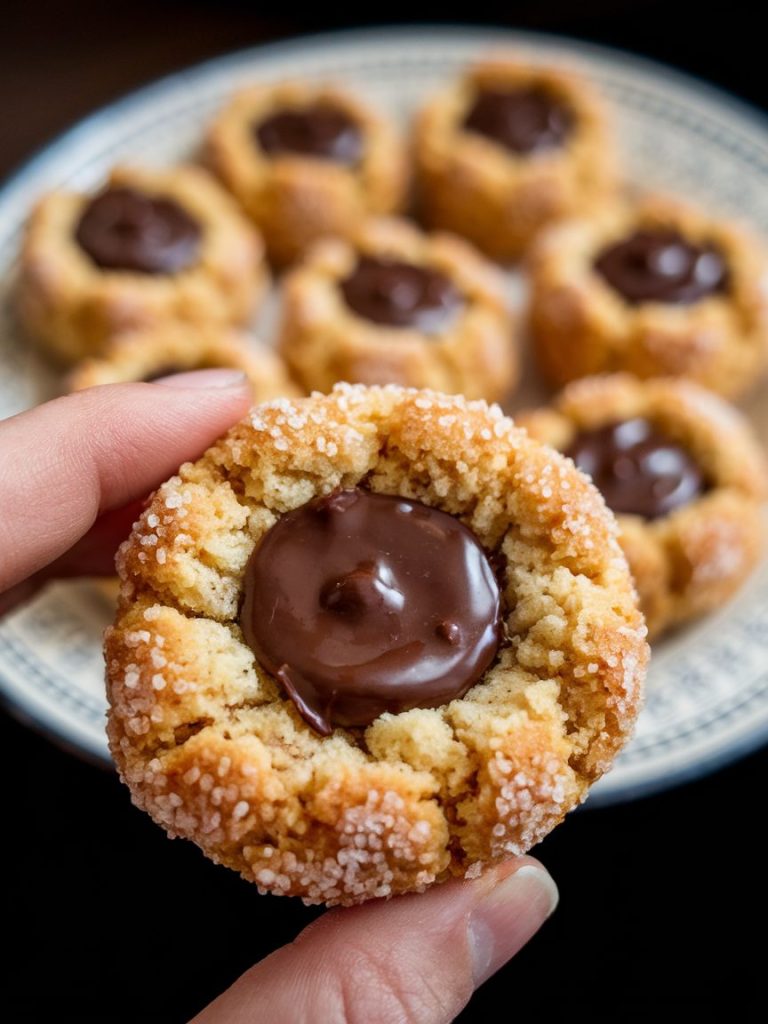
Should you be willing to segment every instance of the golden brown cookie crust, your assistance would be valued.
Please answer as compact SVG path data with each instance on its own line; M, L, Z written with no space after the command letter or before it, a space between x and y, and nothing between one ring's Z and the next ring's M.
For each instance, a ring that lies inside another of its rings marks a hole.
M663 196L647 196L633 203L610 204L590 220L575 220L552 228L539 241L530 259L531 323L539 366L550 382L558 386L584 375L624 370L643 378L662 376L688 377L726 396L738 395L758 379L768 356L768 266L760 243L733 224ZM727 259L730 277L728 291L685 306L659 303L627 304L592 267L601 249L641 228L674 227L692 241L715 243Z
M133 187L148 194L171 197L191 213L201 225L203 233L199 259L189 268L173 275L152 275L99 269L75 242L74 231L89 196L57 191L42 198L30 217L22 249L16 299L20 318L28 334L64 363L101 354L110 338L128 330L152 328L171 322L233 324L245 323L265 290L267 276L261 239L220 186L204 170L188 166L161 170L118 167L110 174L109 185Z
M309 389L328 391L338 381L378 384L393 383L494 400L506 396L517 381L519 369L515 326L500 273L464 241L446 234L426 235L404 220L382 218L365 223L349 243L338 239L319 242L285 280L280 348L294 375ZM338 284L354 269L359 254L389 257L443 272L464 298L464 306L441 332L426 335L416 329L391 327L375 323L356 314L345 301Z
M605 113L591 86L577 74L528 63L511 54L488 59L471 68L462 79L434 97L419 114L415 128L415 150L420 206L430 227L453 231L471 240L489 256L506 263L520 258L543 227L564 217L585 212L617 187L617 160ZM463 130L462 123L478 88L509 88L539 85L566 102L575 115L575 126L562 147L529 156L518 156L484 136Z
M254 347L247 335L232 329L209 325L185 326L173 324L122 335L111 342L102 358L85 360L72 372L67 381L67 391L74 391L105 384L135 382L154 378L163 371L180 372L210 368L229 368L242 371L250 380L255 401L265 401L277 397L298 395L298 388L291 380L284 363L274 351L262 345Z
M719 607L739 588L757 563L765 539L760 505L768 492L765 458L743 417L723 400L691 382L669 379L642 382L625 373L581 380L566 387L549 408L521 414L516 420L531 436L558 449L567 449L580 430L595 428L612 421L637 417L647 418L693 454L711 484L706 494L671 514L651 521L635 516L619 515L620 541L628 559L651 636L658 637L665 629Z
M211 124L205 150L209 164L264 234L270 258L278 267L294 261L313 242L327 235L348 236L366 215L395 213L404 203L409 180L406 150L392 123L348 91L334 85L292 81L253 87L234 96ZM268 115L286 109L298 108L324 101L345 113L360 125L365 147L359 165L352 167L331 161L298 155L266 156L254 140L253 125Z
M339 385L331 395L262 404L195 463L160 488L118 556L122 595L115 626L106 634L110 750L135 800L172 834L186 837L266 891L302 896L308 902L348 904L416 889L522 852L543 837L586 793L627 739L638 709L647 654L645 630L612 519L591 484L560 456L527 438L498 408L424 391ZM503 580L507 634L495 664L465 697L443 707L382 716L365 729L337 729L327 738L312 732L244 643L237 619L246 563L257 541L283 513L337 487L362 484L374 491L416 498L460 517L488 549L501 549L507 562Z

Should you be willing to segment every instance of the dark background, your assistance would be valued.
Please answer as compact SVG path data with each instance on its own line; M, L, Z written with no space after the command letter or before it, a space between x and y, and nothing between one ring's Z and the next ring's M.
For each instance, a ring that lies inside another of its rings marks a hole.
M184 1022L255 960L287 941L317 914L295 901L260 896L233 874L204 860L191 843L169 843L149 819L132 808L117 779L60 751L0 713L1 845L5 866L0 920L11 951L4 964L0 1011L8 1021ZM573 1011L594 1020L645 1020L676 1011L709 1017L722 999L732 1020L765 1019L765 852L756 827L763 824L767 750L702 781L618 808L582 812L569 819L536 851L560 884L560 910L523 952L476 996L459 1021L562 1019ZM4 174L80 116L150 79L209 56L267 40L349 25L317 3L313 17L269 17L254 3L126 0L123 4L77 0L67 3L5 3L0 41L0 174ZM655 57L714 82L760 106L768 107L765 37L753 21L759 4L710 5L636 0L553 0L547 4L507 2L501 20L495 4L410 8L366 2L368 22L460 20L470 6L474 20L573 35Z

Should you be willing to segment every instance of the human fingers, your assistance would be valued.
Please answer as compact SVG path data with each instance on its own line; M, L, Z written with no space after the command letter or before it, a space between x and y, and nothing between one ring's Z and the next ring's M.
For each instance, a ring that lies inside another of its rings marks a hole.
M15 585L0 593L0 617L19 604L30 599L49 580L72 577L89 576L97 577L114 575L116 553L119 546L129 535L132 525L138 518L145 504L145 499L134 501L119 509L109 510L99 517L89 531L66 552L51 563Z
M177 375L151 384L105 385L60 398L0 423L0 592L28 577L69 550L91 528L101 513L119 508L146 494L187 460L195 458L248 410L251 396L245 375L227 370L209 370Z
M286 1021L301 1024L449 1024L471 997L471 993L520 949L553 911L557 901L557 888L543 867L531 858L521 858L496 867L475 881L452 881L423 893L370 903L351 909L329 911L294 940L251 968L234 985L196 1017L192 1024L254 1024L258 1021Z

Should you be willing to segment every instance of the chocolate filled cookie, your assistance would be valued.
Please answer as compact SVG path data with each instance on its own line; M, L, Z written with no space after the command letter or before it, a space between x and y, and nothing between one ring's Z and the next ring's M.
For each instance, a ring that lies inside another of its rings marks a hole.
M611 516L593 486L562 456L529 439L493 406L427 391L338 385L331 395L266 403L158 490L117 558L123 587L116 622L106 637L111 751L135 801L172 835L184 836L267 892L300 896L313 903L349 904L415 890L528 850L580 802L625 742L638 710L647 655L644 627Z
M39 202L30 219L22 250L16 297L20 318L28 333L62 361L72 362L85 357L101 355L110 339L127 330L162 327L169 323L237 324L248 320L264 290L267 278L261 239L224 191L204 171L188 166L165 170L115 169L104 189L92 196L61 192L50 193Z
M470 69L464 78L433 98L421 112L416 123L415 146L420 206L430 226L460 233L493 258L505 262L519 259L543 227L558 219L583 212L616 187L616 157L603 110L588 83L570 73L528 63L511 56L487 60Z
M286 276L279 347L298 380L308 389L328 390L338 381L429 387L474 398L498 399L508 394L518 377L517 325L508 304L499 272L462 240L445 234L427 235L403 220L381 219L366 222L349 241L328 239L315 245L303 261Z
M767 262L758 242L728 222L668 199L648 196L634 203L608 206L591 220L575 220L556 226L542 237L531 257L531 322L539 365L549 380L557 386L580 376L624 369L642 378L661 376L688 377L727 396L738 395L758 379L768 357L768 305L766 297Z
M763 545L761 506L768 487L764 457L742 416L720 398L690 382L668 379L643 382L628 375L619 374L576 381L563 391L550 408L520 415L517 420L532 436L563 451L591 479L619 519L621 543L628 559L651 635L657 636L669 627L721 606L739 587L756 564Z
M211 125L206 143L210 165L264 234L270 258L279 266L291 262L318 238L329 235L348 235L366 215L395 212L403 205L407 184L407 160L404 146L391 123L350 92L330 85L292 82L254 87L235 96Z
M298 389L290 378L283 362L276 353L263 345L253 346L247 336L233 329L215 326L170 324L166 326L123 334L111 342L102 357L85 360L69 375L66 390L73 391L104 384L153 381L172 374L202 369L228 368L242 371L250 380L255 401L298 394Z

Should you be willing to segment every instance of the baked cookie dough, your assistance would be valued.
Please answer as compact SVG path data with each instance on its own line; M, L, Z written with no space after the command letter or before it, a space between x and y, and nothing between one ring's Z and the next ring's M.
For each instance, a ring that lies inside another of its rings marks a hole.
M402 208L407 188L407 160L405 148L393 125L367 104L347 90L328 84L288 82L253 87L233 97L211 125L207 140L207 161L264 234L270 259L280 267L294 260L313 242L326 235L348 235L366 215L392 213Z
M607 205L598 216L560 224L543 235L530 259L531 323L539 366L555 386L589 374L626 370L642 378L661 376L686 376L726 396L737 395L757 380L768 355L768 265L760 243L729 222L665 197L648 196L635 202Z
M293 373L307 389L329 390L338 381L378 384L394 383L495 400L507 395L518 378L518 352L513 319L498 270L460 239L446 234L426 235L404 220L380 219L367 222L349 242L331 238L318 243L285 280L280 348Z
M349 904L422 888L453 875L476 875L483 864L523 853L584 798L626 740L638 711L647 656L645 629L610 513L591 484L564 458L530 439L495 407L426 391L341 385L330 394L264 404L157 491L117 558L123 588L115 625L106 633L110 749L135 801L172 835L192 839L209 855L267 891L325 904Z
M486 60L470 69L462 79L434 97L418 115L415 130L415 150L420 206L428 225L463 235L492 257L505 263L520 258L543 227L565 216L581 213L615 189L617 164L613 143L601 104L588 83L572 73L532 64L509 55Z
M17 289L17 305L22 324L50 353L66 363L102 353L108 340L126 330L157 327L168 322L234 324L246 322L264 291L267 278L261 239L220 186L203 170L191 167L156 170L119 167L112 172L105 188L94 196L59 191L44 196L31 215L22 248Z
M170 324L161 327L124 334L113 340L102 357L85 360L69 375L67 391L75 391L103 384L151 381L171 374L207 368L229 368L243 371L250 381L255 399L261 401L283 396L295 396L298 392L296 385L291 381L284 363L274 351L262 345L253 348L248 337L232 328Z
M623 373L577 381L566 387L550 408L520 414L516 419L532 436L568 454L592 478L619 519L621 544L628 559L651 636L657 636L670 627L721 606L739 587L757 563L763 544L761 505L768 488L764 456L743 417L721 399L691 382L663 379L644 382Z

